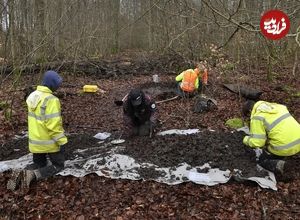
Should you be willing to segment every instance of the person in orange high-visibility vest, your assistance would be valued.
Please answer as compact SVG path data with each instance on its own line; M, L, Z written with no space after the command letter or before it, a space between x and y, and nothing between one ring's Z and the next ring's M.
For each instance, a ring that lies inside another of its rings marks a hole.
M196 68L194 69L188 69L180 73L176 78L176 82L178 82L178 92L180 96L192 96L196 93L200 86L202 91L203 86L207 85L208 77L208 75L207 70L203 64L197 64ZM199 83L199 81L200 76L202 80Z

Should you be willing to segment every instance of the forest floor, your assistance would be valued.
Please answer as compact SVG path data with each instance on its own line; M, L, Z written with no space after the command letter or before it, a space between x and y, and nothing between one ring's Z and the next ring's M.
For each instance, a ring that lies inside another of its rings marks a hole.
M263 189L253 182L240 182L231 181L225 184L209 187L188 182L172 186L151 181L114 180L91 174L81 178L57 176L33 184L29 192L25 195L8 191L6 185L10 172L0 173L0 219L168 219L300 219L300 176L296 165L300 157L295 157L286 179L278 179L277 191ZM208 112L198 113L193 112L195 99L179 99L157 104L159 119L162 123L158 130L199 128L202 135L161 137L155 136L151 139L144 137L129 139L124 152L137 160L167 166L173 166L182 162L187 162L191 165L201 165L204 160L212 161L211 166L230 170L240 163L246 172L248 167L255 166L255 155L242 145L242 136L225 126L225 121L231 118L241 117L240 107L243 99L225 89L223 83L238 83L264 91L261 99L286 104L291 112L299 122L300 120L299 98L300 84L288 74L275 74L273 81L268 82L264 71L235 70L226 74L218 68L212 68L210 72L209 85L207 89L207 95L217 100L219 108ZM72 149L81 149L93 146L96 142L88 137L98 132L110 132L118 138L123 129L122 108L115 105L114 100L120 100L131 88L141 87L157 101L174 96L174 79L176 71L172 60L164 64L159 60L142 60L117 57L110 64L106 64L106 73L114 73L110 76L97 74L63 73L64 82L57 95L61 99L64 128L71 138L67 152L67 157L72 158ZM11 120L6 120L2 108L0 119L0 160L13 159L28 153L25 140L12 141L12 137L27 130L27 115L22 88L38 83L39 75L23 75L16 90L9 88L13 79L9 77L2 81L0 92L0 101L13 99ZM96 84L106 93L86 94L80 91L85 84ZM157 84L152 83L152 74L158 74L161 82ZM231 145L230 150L224 150L224 145ZM79 138L72 138L74 133L80 134Z

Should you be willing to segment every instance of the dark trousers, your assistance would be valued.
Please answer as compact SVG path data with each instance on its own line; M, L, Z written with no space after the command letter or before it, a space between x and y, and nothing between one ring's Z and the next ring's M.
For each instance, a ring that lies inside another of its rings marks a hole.
M259 165L260 165L264 168L270 171L275 172L276 172L276 166L278 162L278 161L283 160L286 158L284 157L275 155L271 153L266 150L263 150L262 154L260 156L258 161Z
M53 176L59 172L64 169L65 156L63 151L59 151L61 152L51 153L34 153L33 156L33 163L26 167L26 169L34 170L38 169L41 175L41 179ZM51 165L48 165L47 162L48 162L47 158L49 158Z
M151 122L152 121L146 121L144 124L135 126L133 128L133 135L144 136L145 136L149 135L151 130L153 131L153 126Z

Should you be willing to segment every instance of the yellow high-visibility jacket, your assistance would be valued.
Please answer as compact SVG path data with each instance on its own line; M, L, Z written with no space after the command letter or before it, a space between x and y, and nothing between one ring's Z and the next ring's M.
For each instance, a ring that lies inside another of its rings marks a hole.
M199 79L197 75L193 69L190 69L186 70L181 73L176 77L176 81L178 82L182 81L181 85L180 86L183 91L191 92L198 89L199 85Z
M286 107L286 106L274 103L271 103L263 101L258 101L254 106L251 113L250 124L250 136L245 136L243 140L244 144L253 148L262 148L267 143L267 147L268 151L276 155L281 156L289 156L297 154L300 150L300 126L298 122L292 117Z
M43 86L38 86L36 90L30 94L26 101L28 108L28 122L29 144L29 148L30 152L35 153L51 153L58 152L61 145L67 144L67 138L64 133L64 130L62 125L61 108L59 99L53 95L51 90L47 87Z

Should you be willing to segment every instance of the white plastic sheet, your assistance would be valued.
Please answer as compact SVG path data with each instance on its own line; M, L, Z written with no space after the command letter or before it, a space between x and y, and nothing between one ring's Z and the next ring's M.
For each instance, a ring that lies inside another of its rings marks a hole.
M122 144L110 146L109 150L103 154L103 149L109 147L104 143L97 148L87 149L79 149L74 152L76 156L75 159L66 161L65 168L63 171L58 174L63 176L70 175L77 177L82 177L91 173L95 173L100 176L103 176L115 179L125 179L138 180L142 179L147 180L152 180L172 185L190 181L198 184L211 186L216 184L225 183L229 181L233 174L228 170L224 171L217 169L211 169L208 163L201 166L193 167L186 163L179 164L175 167L158 167L157 165L148 163L138 163L135 159L121 153L122 151ZM26 165L32 162L32 155L28 154L18 159L6 161L0 161L0 172L3 172L9 169L21 169L26 167ZM262 187L277 190L275 175L269 171L267 177L249 177L237 176L241 180L248 180L257 182ZM160 135L173 134L187 135L188 134L198 133L199 129L180 130L174 129L165 132L161 132ZM205 169L209 171L203 173L197 171ZM262 169L260 166L258 169Z
M105 132L101 132L103 133L98 133L93 137L100 140L104 140L110 137L111 135L111 133Z
M199 129L189 129L185 130L175 129L170 129L172 130L162 131L164 132L160 132L156 135L163 135L161 136L174 134L181 135L185 135L198 133L200 132Z

